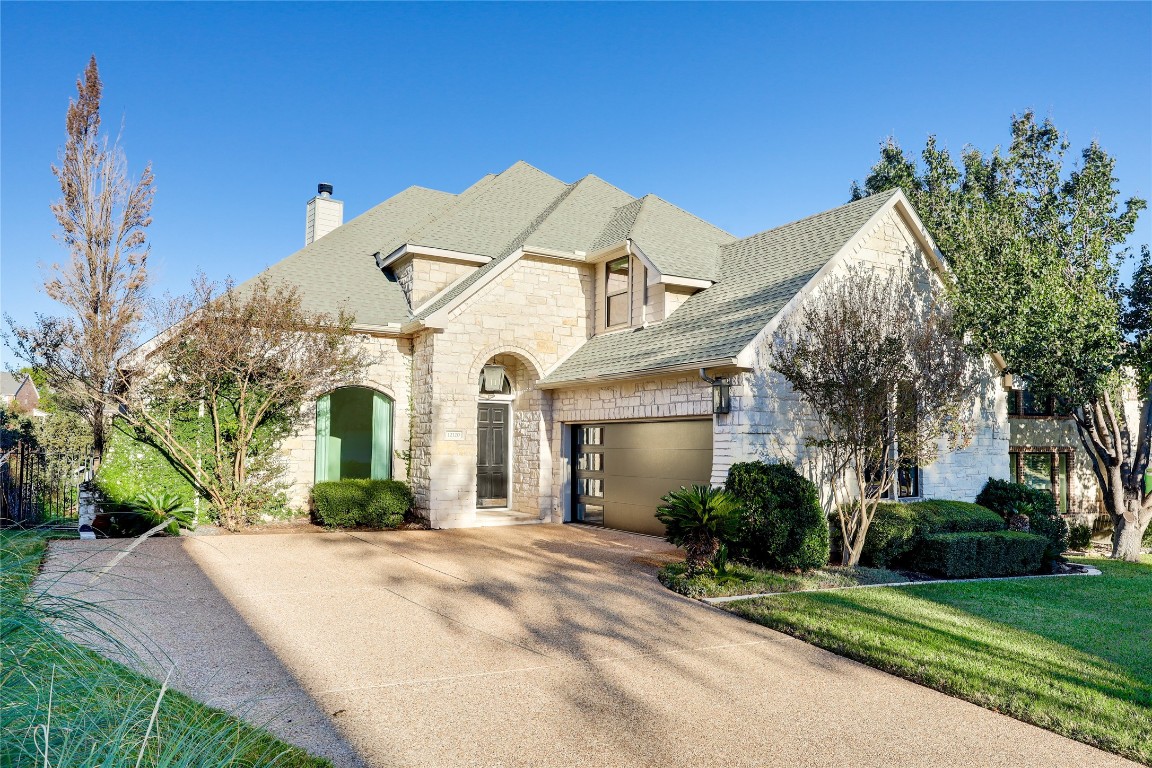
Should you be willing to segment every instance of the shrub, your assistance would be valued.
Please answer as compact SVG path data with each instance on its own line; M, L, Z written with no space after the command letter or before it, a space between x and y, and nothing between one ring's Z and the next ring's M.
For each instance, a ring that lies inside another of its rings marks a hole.
M312 490L316 521L322 525L339 528L361 526L384 529L397 527L403 523L405 515L412 507L412 493L405 483L393 480L348 479L344 480L316 483Z
M1091 536L1092 530L1090 526L1082 524L1071 526L1068 537L1068 545L1070 549L1081 551L1087 551L1091 544Z
M732 543L733 555L759 567L787 570L809 570L827 565L829 554L829 533L827 519L820 504L818 490L815 484L798 473L792 466L781 463L747 462L734 464L729 471L725 488L738 498L742 507L738 531Z
M998 513L1006 519L1015 514L1026 514L1029 518L1031 532L1045 537L1050 542L1044 553L1045 563L1057 559L1068 546L1068 524L1059 513L1055 498L1050 492L1023 484L990 478L977 497L976 502Z
M883 568L909 565L912 554L925 536L946 533L999 531L1005 529L1005 523L998 514L979 505L967 502L944 500L927 500L907 503L887 502L879 504L867 535L861 557L861 565ZM839 530L833 530L834 539L839 539Z
M109 431L108 442L95 481L96 487L111 506L129 507L144 493L166 494L178 497L184 504L191 504L197 495L191 484L153 447L137 440L123 422L116 420Z
M176 495L167 493L156 493L146 492L137 497L132 504L132 509L143 517L147 521L149 528L154 527L166 520L170 521L164 531L171 535L178 535L181 528L192 529L196 527L194 509L186 504Z
M690 489L682 487L663 496L655 516L666 527L666 539L674 545L684 547L687 553L686 566L689 575L695 575L710 570L723 542L732 539L737 529L739 518L739 503L736 497L724 490L706 485L696 484Z
M1048 545L1047 538L1039 535L1014 531L991 531L925 535L917 548L914 562L917 569L949 578L974 578L1033 574L1041 568L1045 549Z

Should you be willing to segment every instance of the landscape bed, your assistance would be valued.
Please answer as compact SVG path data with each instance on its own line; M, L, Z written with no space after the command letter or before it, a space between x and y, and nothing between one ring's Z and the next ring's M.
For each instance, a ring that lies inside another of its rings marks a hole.
M830 566L800 573L791 573L756 568L742 563L727 564L725 575L705 574L687 576L685 563L679 562L663 566L658 573L659 581L670 589L688 597L705 598L817 590L865 585L891 584L909 581L909 577L897 572L878 568L848 567Z
M1086 578L1019 579L773 595L726 603L723 609L868 665L1136 761L1152 764L1152 591L1152 555L1137 564L1101 559L1076 559L1101 570L1103 576Z

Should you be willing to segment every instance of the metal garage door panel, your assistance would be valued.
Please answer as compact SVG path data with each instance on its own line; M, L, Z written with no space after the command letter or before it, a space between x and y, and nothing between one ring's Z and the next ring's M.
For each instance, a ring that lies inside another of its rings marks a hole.
M603 477L603 499L582 498L587 503L598 503L603 505L603 524L607 527L662 536L665 528L654 516L663 495L682 486L709 482L712 468L712 422L701 420L603 424L603 445L588 445L583 451L603 453L603 472L576 472L577 477Z

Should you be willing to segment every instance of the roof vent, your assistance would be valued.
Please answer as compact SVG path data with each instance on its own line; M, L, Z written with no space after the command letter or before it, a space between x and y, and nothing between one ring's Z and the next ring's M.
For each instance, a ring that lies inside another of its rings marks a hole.
M317 186L317 193L322 197L326 198L331 196L333 192L333 185L326 183L319 183Z

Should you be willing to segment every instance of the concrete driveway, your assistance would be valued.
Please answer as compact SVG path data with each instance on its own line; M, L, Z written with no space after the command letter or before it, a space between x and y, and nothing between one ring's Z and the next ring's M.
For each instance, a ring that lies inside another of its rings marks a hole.
M218 536L147 541L98 584L101 599L117 599L118 611L157 646L156 665L177 663L178 688L262 722L278 713L271 730L342 765L395 766L978 766L1133 765L1119 758L852 662L667 591L654 580L655 564L667 558L671 548L657 539L572 526L537 525L473 530ZM67 570L102 565L123 542L62 542L53 544L45 579ZM53 588L65 592L88 580L73 574Z

